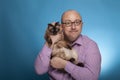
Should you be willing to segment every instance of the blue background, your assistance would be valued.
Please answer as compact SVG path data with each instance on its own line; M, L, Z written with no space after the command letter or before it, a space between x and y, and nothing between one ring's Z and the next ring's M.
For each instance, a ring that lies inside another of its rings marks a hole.
M45 41L44 40L44 35L47 24L48 23L55 21L60 21L61 15L63 12L69 9L74 9L81 13L81 15L83 19L83 30L82 34L88 35L91 38L98 43L102 57L102 65L101 74L99 80L120 80L120 59L119 61L120 55L120 40L119 36L120 22L120 0L0 0L0 80L48 80L48 76L47 74L40 76L36 75L34 69L34 63L35 59L42 47Z

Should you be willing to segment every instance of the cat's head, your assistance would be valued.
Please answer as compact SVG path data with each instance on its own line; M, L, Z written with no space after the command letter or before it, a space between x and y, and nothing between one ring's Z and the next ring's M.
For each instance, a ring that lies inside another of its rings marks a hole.
M48 23L48 31L50 35L57 35L60 31L61 33L61 28L59 22L55 22L54 24L50 23L49 25Z

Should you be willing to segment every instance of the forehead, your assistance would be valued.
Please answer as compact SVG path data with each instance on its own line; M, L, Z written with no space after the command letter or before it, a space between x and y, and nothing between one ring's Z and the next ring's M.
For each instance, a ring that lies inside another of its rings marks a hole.
M81 21L81 16L79 15L80 14L74 11L67 11L69 12L65 12L62 17L62 21L71 20L71 21L75 21L76 19L80 19Z

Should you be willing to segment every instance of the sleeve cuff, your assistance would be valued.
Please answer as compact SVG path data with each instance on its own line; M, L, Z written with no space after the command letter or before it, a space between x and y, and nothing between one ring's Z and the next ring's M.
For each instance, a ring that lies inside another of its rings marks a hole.
M73 70L74 70L75 66L74 64L68 61L65 67L65 71L66 71L71 74L72 74Z

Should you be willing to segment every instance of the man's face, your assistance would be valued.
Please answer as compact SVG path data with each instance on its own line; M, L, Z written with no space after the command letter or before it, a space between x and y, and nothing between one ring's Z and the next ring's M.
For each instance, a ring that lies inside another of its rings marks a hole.
M65 39L66 39L71 42L75 41L79 36L82 30L82 20L80 16L77 12L68 12L64 14L62 18L62 25L65 37Z

